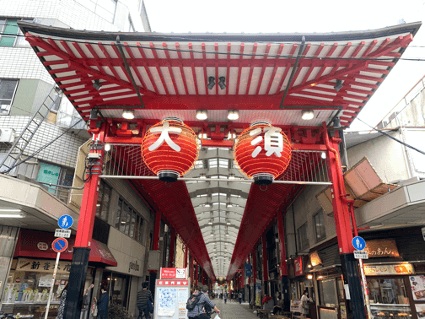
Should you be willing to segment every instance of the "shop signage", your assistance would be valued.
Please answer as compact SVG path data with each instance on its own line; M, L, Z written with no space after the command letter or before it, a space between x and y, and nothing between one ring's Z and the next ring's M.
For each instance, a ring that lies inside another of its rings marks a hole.
M364 271L366 276L371 276L392 275L406 275L415 274L414 269L412 264L406 263L402 263L404 264L388 265L364 265Z
M130 273L131 270L133 270L137 272L138 272L140 268L139 267L138 262L137 264L137 259L135 262L131 262L129 263L129 267L128 272Z
M355 259L368 259L368 253L365 251L354 251L354 255Z
M290 309L290 311L294 313L296 312L300 312L301 310L301 300L291 300Z
M187 286L189 285L189 281L187 280L157 280L157 285L160 286Z
M314 267L318 265L322 264L321 258L320 257L318 253L319 252L314 252L310 254L310 262L312 267Z
M161 268L160 277L160 279L186 279L186 268Z
M37 248L42 251L44 251L48 250L49 247L47 243L43 242L38 242L37 244Z
M295 276L302 276L303 274L303 268L302 261L302 257L300 256L294 260Z
M49 273L51 274L54 268L55 264L53 260L29 259L19 258L16 267L16 271L23 271L43 273ZM57 273L69 273L71 268L71 261L59 261Z
M365 250L368 254L369 258L386 257L399 257L399 254L396 243L394 239L380 239L376 240L369 240L366 242L366 246Z

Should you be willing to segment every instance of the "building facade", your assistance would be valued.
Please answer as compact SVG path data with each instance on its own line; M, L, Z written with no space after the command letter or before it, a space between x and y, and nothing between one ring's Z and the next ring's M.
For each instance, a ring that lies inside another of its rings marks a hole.
M99 31L150 31L149 22L142 0L36 1L24 1L0 3L0 109L0 164L6 157L6 165L11 163L8 152L41 104L47 100L47 96L57 98L36 127L32 123L28 128L37 130L16 162L27 161L9 170L4 164L0 169L0 216L1 250L0 261L0 306L2 311L36 317L44 316L50 282L45 279L51 275L56 256L51 247L58 218L66 213L75 219L67 252L62 254L49 317L55 319L61 290L66 286L69 273L69 266L82 196L82 191L70 188L83 186L84 164L90 142L90 136L86 131L85 124L68 100L59 90L53 89L54 81L37 58L17 25L22 20L50 26ZM125 307L131 316L137 316L136 296L142 282L149 280L148 259L153 240L155 212L126 180L102 180L99 186L100 193L98 203L86 286L96 285L89 293L98 297L101 286L108 289L112 304ZM165 223L160 224L160 262L157 267L169 266L170 239Z
M425 308L425 299L421 295L422 285L420 281L423 276L425 263L425 242L423 237L425 222L424 207L425 195L424 155L409 146L423 151L425 107L423 77L417 84L384 120L378 126L379 132L345 132L346 149L346 164L344 177L350 198L354 199L354 212L359 233L366 241L366 250L370 258L364 260L364 271L369 292L371 318L390 318L394 317L417 318ZM279 234L277 221L273 221L265 234L265 241L260 240L255 250L256 258L256 282L262 284L262 297L266 294L275 298L279 295L287 296L284 310L290 311L290 301L300 299L304 290L308 290L315 304L310 307L310 318L348 318L349 296L342 280L342 267L339 255L335 223L330 199L326 197L329 186L306 186L296 195L288 209L277 214L283 214L286 258L289 283L288 292L284 295L285 285L278 271L281 258L278 243ZM263 244L267 245L267 264L263 262ZM253 296L254 285L246 280L245 284Z

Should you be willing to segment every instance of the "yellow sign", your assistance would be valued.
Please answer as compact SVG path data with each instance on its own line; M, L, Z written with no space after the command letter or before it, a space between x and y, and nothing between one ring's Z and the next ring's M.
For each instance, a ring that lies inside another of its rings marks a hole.
M366 276L373 276L394 275L408 275L415 274L414 269L412 264L406 263L401 263L403 264L391 265L364 265L364 271Z

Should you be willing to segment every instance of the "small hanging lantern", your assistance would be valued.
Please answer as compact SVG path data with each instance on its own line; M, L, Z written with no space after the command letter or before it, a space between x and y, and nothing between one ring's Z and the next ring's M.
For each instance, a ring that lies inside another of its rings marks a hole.
M274 179L281 175L285 171L289 164L291 157L291 145L286 135L282 132L280 128L274 127L266 122L258 122L253 124L238 137L235 144L234 153L234 158L243 173L248 177L254 179L255 184L260 185L267 185L272 183Z
M168 118L150 128L145 135L141 146L142 156L145 163L152 172L158 175L159 179L163 181L170 182L176 181L178 177L183 175L193 168L194 164L198 157L199 153L199 146L197 137L194 131L180 120L176 118Z

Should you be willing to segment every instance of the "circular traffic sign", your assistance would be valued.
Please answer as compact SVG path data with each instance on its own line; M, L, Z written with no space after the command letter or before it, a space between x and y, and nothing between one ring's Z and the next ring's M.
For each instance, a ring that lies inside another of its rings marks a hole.
M352 243L353 247L357 250L362 250L364 249L366 245L365 241L362 237L358 236L357 236L353 238Z
M58 226L63 229L67 229L71 227L73 223L73 218L69 215L63 215L59 218L58 222Z
M52 243L52 248L55 252L60 253L65 251L68 247L68 243L67 239L63 238L56 238Z

